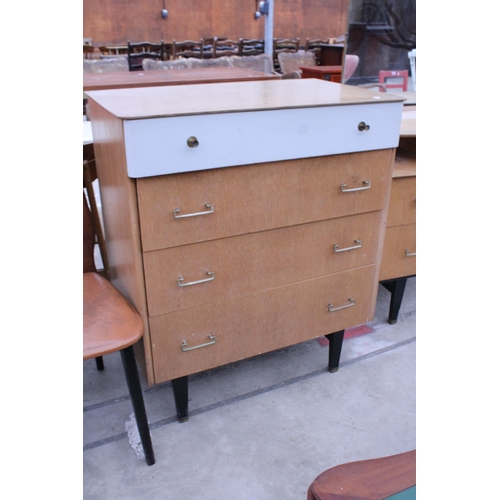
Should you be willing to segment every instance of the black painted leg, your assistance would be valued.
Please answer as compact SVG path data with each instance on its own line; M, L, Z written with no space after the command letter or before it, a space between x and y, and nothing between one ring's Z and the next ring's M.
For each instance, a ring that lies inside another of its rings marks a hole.
M100 371L104 370L104 368L103 357L101 356L95 358L97 369Z
M398 316L402 301L407 281L407 276L402 278L397 278L397 279L382 283L384 287L388 289L391 294L389 315L388 322L390 324L394 324L398 321Z
M120 351L121 355L126 377L135 417L145 456L146 461L148 465L153 465L155 460L146 412L138 371L133 349L132 345Z
M177 416L179 423L185 422L189 419L188 412L188 376L184 376L171 381L174 395L175 405L176 403Z
M338 371L340 358L345 330L340 331L329 334L325 337L329 340L329 353L328 370L332 373Z

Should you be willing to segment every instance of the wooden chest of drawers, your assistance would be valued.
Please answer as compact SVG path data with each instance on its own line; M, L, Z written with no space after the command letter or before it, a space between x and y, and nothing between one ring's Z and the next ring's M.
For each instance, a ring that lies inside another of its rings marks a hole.
M114 284L132 301L146 322L142 358L149 384L179 379L194 373L331 333L368 321L373 317L395 147L398 142L402 102L395 96L379 96L364 90L311 79L89 92L110 272Z

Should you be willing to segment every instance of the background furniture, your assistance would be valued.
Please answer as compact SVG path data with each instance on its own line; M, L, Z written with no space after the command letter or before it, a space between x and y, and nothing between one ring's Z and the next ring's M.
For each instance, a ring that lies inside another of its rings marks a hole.
M413 91L416 92L416 48L414 48L408 53L408 57L410 61L410 72L412 80L413 86Z
M181 57L203 58L203 54L204 40L200 39L199 41L186 40L182 41L172 40L172 58L175 59Z
M317 66L313 67L301 67L302 78L315 78L323 80L341 83L342 71L342 66Z
M142 62L144 59L163 60L164 54L164 43L162 39L159 43L144 42L134 43L127 41L127 55L129 67L129 71L137 71L143 69Z
M180 69L173 71L166 71L162 69L140 72L121 72L97 74L83 74L83 88L84 92L92 90L100 90L126 88L147 87L154 87L191 84L223 82L228 81L249 81L275 79L280 79L279 75L252 70L234 67L203 67L199 68Z
M324 335L330 340L328 370L337 371L345 328L363 323L373 318L394 151L399 139L402 99L387 93L374 101L372 92L348 87L339 94L337 85L313 79L224 83L217 85L178 86L89 93L96 157L102 197L111 279L141 313L147 329L143 338L143 366L150 384L172 380L179 421L187 419L188 375ZM121 194L108 199L106 185ZM284 123L297 124L281 133ZM115 140L106 140L111 132Z
M109 281L96 272L93 256L93 250L95 238L90 211L84 194L83 199L83 348L83 360L96 359L98 369L103 370L102 356L115 352L120 351L136 421L147 464L153 465L155 460L139 376L134 353L134 345L142 337L144 329L142 319L133 307L118 291Z
M400 144L397 149L392 181L392 185L383 255L380 273L381 284L391 293L391 297L388 322L394 325L397 321L399 312L408 278L416 275L416 126L416 106L404 106L403 113Z
M344 56L344 44L320 44L321 50L321 65L329 66L342 65Z
M398 88L405 92L408 90L408 70L380 70L379 73L379 83L385 84L386 89L396 89ZM389 83L386 81L390 78L402 79L402 82L393 82Z
M122 72L129 72L129 64L126 57L118 57L116 58L111 58L91 60L83 60L83 74L96 74Z
M226 56L242 56L242 44L240 40L237 41L225 39L221 40L215 37L213 43L213 53L212 57L215 58Z
M296 52L279 52L277 56L279 64L280 71L284 74L290 73L296 71L300 71L301 67L305 66L309 66L313 67L316 66L316 58L314 52L308 52L303 50L299 50Z
M94 47L91 45L87 44L83 44L83 57L86 59L92 59L93 57L94 51Z
M378 500L392 499L410 500L416 498L416 449L408 452L386 457L348 463L336 466L320 474L313 482L307 491L307 500L351 500L355 499ZM401 496L397 496L398 492Z
M241 48L241 56L250 56L255 55L264 54L265 46L264 39L250 39L240 38Z

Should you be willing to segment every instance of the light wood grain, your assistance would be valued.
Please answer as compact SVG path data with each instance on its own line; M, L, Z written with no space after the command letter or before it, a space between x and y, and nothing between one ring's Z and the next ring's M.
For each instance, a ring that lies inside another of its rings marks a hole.
M380 211L266 231L152 252L145 253L144 258L149 314L153 316L217 301L224 301L231 298L256 292L375 263L376 244L380 219ZM207 278L207 271L213 272L215 280L179 288L177 281L181 275L187 283ZM356 246L355 240L361 240L361 248L335 253L333 246L338 243L340 249Z
M374 266L361 268L225 301L154 317L150 321L156 382L162 382L294 344L316 337L334 332L367 321L372 297L371 288L366 285L374 280ZM185 340L190 347L208 342L208 335L216 336L216 344L187 352L181 352L181 343ZM336 312L328 312L328 303L332 303L335 307L347 304L350 297L356 299L356 305ZM326 365L326 356L324 361L318 360L318 366Z
M242 234L382 209L386 204L387 187L390 181L393 150L381 150L370 152L304 159L188 173L137 180L143 250L148 251ZM214 204L214 214L175 220L173 213L176 207L184 214L206 211L205 204ZM361 187L364 180L371 181L371 188L365 191L342 193L339 185L345 183L348 188Z
M214 113L223 113L241 111L248 111L356 104L375 104L385 102L401 102L401 108L404 99L393 94L376 93L361 88L313 79L240 82L194 85L188 85L91 91L86 94L118 117L124 119L132 119Z
M416 224L410 224L387 228L386 232L386 236L380 273L380 281L407 276L411 276L416 274L416 256L405 256L405 250L409 250L412 254L416 252Z
M388 220L387 221L387 227L407 224L416 223L416 177L407 176L409 177L403 177L393 178L390 200Z

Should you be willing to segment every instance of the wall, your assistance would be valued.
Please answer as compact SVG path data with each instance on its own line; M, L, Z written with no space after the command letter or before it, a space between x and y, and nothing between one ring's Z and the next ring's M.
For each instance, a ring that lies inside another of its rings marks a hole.
M144 41L163 41L208 38L215 36L236 39L240 37L249 38L264 38L264 16L259 20L254 19L256 0L83 0L83 37L92 37L94 45L126 42L127 39L135 42ZM318 38L331 38L346 34L349 0L274 0L274 37L283 37ZM167 20L160 17L164 2L169 14Z

